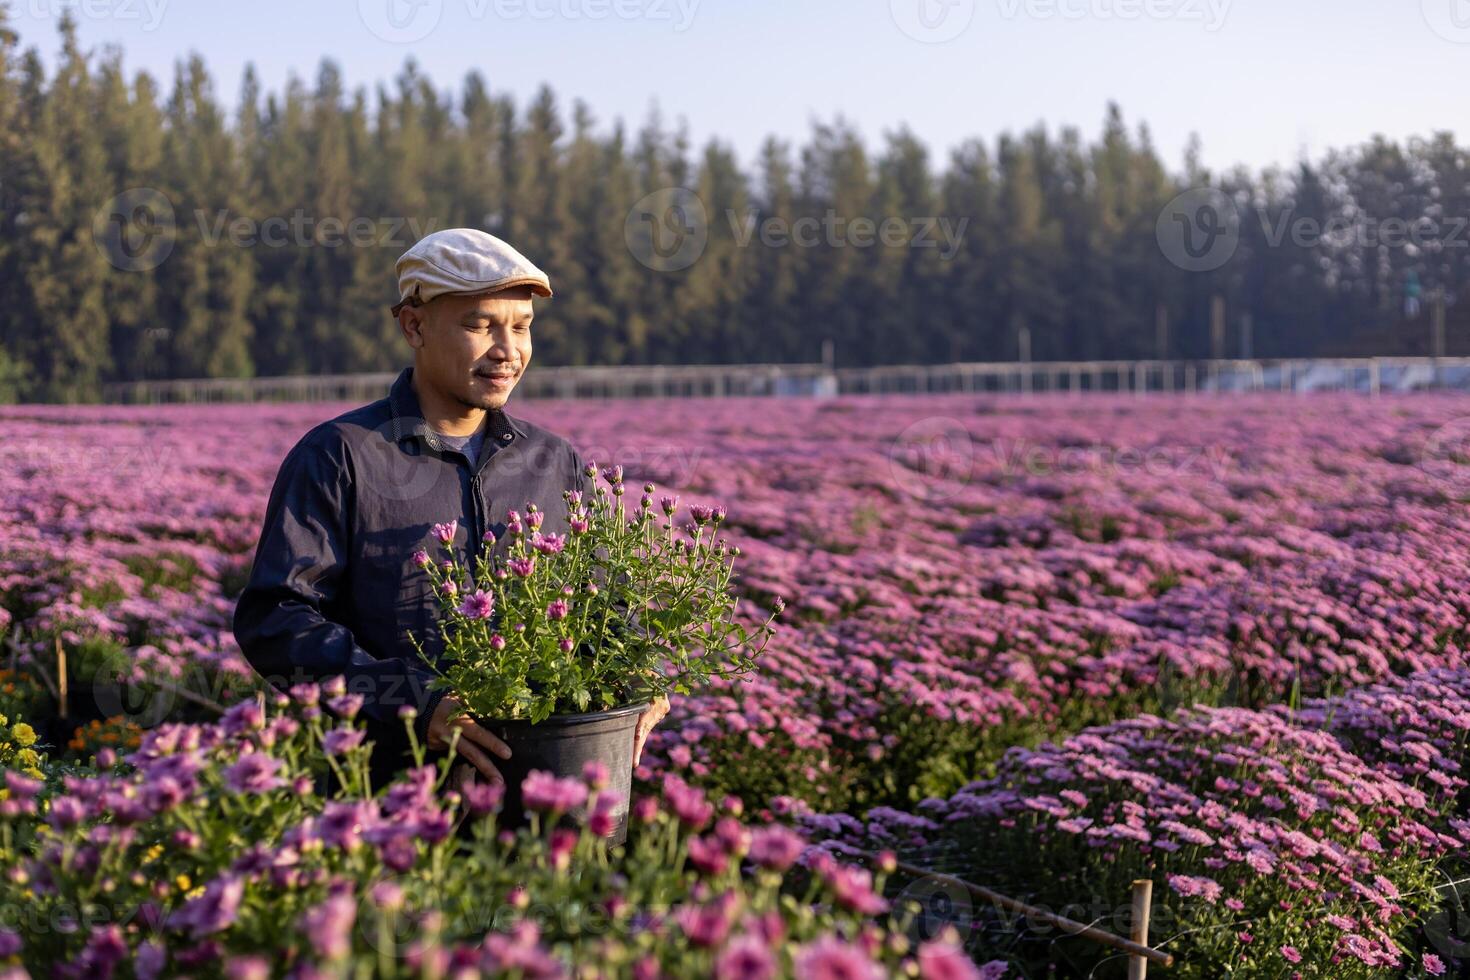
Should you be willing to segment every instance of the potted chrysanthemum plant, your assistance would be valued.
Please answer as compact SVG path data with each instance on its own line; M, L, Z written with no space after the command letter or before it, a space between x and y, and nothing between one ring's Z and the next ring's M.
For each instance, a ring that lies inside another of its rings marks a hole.
M470 570L454 550L452 525L436 526L433 536L446 556L436 562L426 550L417 554L439 602L443 655L430 658L415 637L412 642L435 673L434 686L450 691L474 720L509 744L512 758L496 762L506 780L505 819L520 819L520 783L532 770L577 778L590 762L604 765L612 780L605 792L621 795L610 838L620 842L625 833L637 717L658 697L691 690L715 677L748 672L772 633L783 603L777 598L770 616L750 627L736 622L738 599L732 588L733 564L740 551L718 535L725 511L714 506L691 505L682 516L677 496L654 499L655 485L646 484L636 506L626 506L622 467L609 467L599 475L596 464L586 467L593 493L565 492L568 534L542 534L543 513L532 503L507 515L503 562L495 569L487 547Z

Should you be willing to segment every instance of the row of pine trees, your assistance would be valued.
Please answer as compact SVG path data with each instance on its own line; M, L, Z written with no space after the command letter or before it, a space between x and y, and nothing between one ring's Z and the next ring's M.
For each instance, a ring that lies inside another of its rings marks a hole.
M804 146L769 139L747 170L720 141L695 150L682 130L652 117L635 131L596 120L581 102L566 110L548 88L523 107L473 73L454 94L436 91L410 60L390 87L349 90L335 65L269 94L248 71L238 107L223 107L199 58L180 63L170 84L125 71L120 51L87 52L64 20L52 71L9 30L0 4L0 399L95 400L106 381L395 370L408 355L392 317L394 260L418 235L441 227L478 226L509 240L550 273L558 295L538 312L535 353L540 364L814 362L830 340L839 366L1016 359L1027 344L1033 360L1237 355L1245 343L1256 357L1430 352L1426 306L1441 294L1450 308L1450 347L1463 346L1454 300L1470 254L1458 217L1470 215L1466 152L1447 133L1405 145L1379 140L1283 171L1207 173L1192 148L1179 174L1165 169L1143 127L1131 131L1114 108L1094 143L1070 128L967 142L941 163L908 131L889 132L875 151L844 121L816 124ZM1162 208L1183 189L1220 187L1245 214L1235 255L1218 270L1189 272L1170 262L1155 232ZM629 248L626 223L635 201L670 186L694 190L708 213L708 245L695 263L676 272L647 267ZM808 247L750 230L827 217L941 219L964 233L957 247L914 248L821 241ZM164 199L174 215L166 258L150 264L145 239L134 267L108 249L108 210L121 196L129 205ZM1346 217L1434 219L1432 241L1398 245L1356 236L1319 242L1278 235L1282 223ZM352 244L330 244L331 220L359 230Z

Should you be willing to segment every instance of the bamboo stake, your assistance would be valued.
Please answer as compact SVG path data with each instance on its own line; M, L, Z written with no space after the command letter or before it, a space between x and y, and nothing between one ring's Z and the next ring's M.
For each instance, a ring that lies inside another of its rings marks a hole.
M57 666L57 680L59 715L62 719L68 719L68 688L66 655L59 634L54 637Z
M1132 882L1132 901L1131 934L1132 941L1147 948L1148 940L1152 885L1151 878ZM1128 972L1128 980L1147 980L1148 960L1140 955L1130 956Z
M907 874L919 877L927 877L954 884L978 898L1002 908L1057 927L1063 931L1128 953L1136 960L1157 963L1165 967L1173 965L1173 955L1150 947L1141 942L1124 938L1097 927L1061 916L954 876L935 872L903 862L898 860L896 867ZM876 865L878 861L876 854L867 854L868 860ZM1135 890L1133 907L1137 908L1138 894Z

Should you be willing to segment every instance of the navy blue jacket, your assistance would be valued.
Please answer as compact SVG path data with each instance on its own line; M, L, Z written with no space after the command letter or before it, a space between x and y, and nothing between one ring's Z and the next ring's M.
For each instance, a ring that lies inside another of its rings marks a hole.
M402 765L407 741L398 712L406 704L418 709L417 732L421 739L442 692L428 691L432 673L408 640L410 630L431 657L441 656L444 645L435 625L439 609L426 574L411 558L421 548L438 560L444 552L431 535L431 525L458 520L455 549L472 563L486 546L495 569L504 561L506 515L533 501L545 514L542 533L567 533L565 489L587 490L584 462L566 440L502 410L491 410L479 464L472 470L466 456L444 444L424 419L407 368L397 377L387 397L323 423L308 431L284 458L272 490L248 583L238 601L233 624L240 649L256 671L279 688L342 674L350 692L363 694L368 735L379 743L373 768L380 776ZM497 532L492 546L481 543L486 529Z

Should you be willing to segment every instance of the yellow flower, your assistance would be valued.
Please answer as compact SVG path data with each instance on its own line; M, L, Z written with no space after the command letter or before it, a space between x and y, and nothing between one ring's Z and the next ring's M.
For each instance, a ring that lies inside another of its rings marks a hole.
M202 896L206 890L204 886L200 886L184 894L187 899L193 899Z
M32 749L27 748L20 751L16 756L17 763L22 766L27 767L35 767L39 762L39 755Z
M146 853L145 862L151 862L158 859L164 852L164 848L162 844L154 844Z
M17 743L24 747L28 747L34 744L37 740L37 736L33 728L28 723L20 722L15 725L12 729L12 733Z
M192 883L188 875L180 873L176 878L175 883L176 887L179 891L187 893L191 887Z

